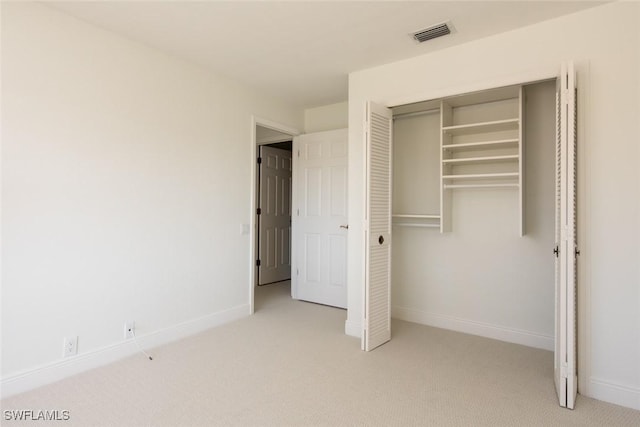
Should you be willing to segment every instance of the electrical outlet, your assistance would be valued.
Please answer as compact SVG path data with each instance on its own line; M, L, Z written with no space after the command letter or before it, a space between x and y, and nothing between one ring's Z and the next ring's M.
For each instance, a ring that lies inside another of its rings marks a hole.
M65 337L64 340L63 357L68 357L72 356L77 355L78 347L78 336L74 336L72 337Z
M134 338L135 328L135 322L133 321L126 321L124 325L124 338L127 339L132 339Z

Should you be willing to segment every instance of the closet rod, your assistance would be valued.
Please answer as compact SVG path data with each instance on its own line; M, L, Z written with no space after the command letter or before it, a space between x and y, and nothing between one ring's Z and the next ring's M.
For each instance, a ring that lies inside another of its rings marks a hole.
M434 109L405 113L397 114L393 115L393 119L413 117L423 115L439 113L440 112L440 108L436 108Z

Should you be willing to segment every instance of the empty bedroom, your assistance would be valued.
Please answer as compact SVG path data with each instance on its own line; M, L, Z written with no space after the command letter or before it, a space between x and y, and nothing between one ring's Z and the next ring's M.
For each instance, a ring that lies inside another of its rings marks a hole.
M640 5L634 1L434 2L430 1L4 1L0 3L1 250L0 425L142 426L471 425L640 425Z

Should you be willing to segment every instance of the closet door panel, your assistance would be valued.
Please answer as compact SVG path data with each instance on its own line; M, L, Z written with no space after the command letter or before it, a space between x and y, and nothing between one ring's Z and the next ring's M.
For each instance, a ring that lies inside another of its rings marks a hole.
M366 143L367 154L366 171L366 190L365 271L365 314L362 348L368 352L391 340L390 325L391 309L390 305L391 265L391 235L392 215L391 211L392 159L392 114L390 109L370 103L367 106Z
M577 264L576 259L578 252L577 246L576 219L576 159L577 144L576 123L576 96L575 73L572 63L563 64L556 95L557 101L556 198L556 246L554 250L556 258L556 341L554 359L554 378L560 406L573 409L577 393L576 348L576 293L577 283L576 270Z

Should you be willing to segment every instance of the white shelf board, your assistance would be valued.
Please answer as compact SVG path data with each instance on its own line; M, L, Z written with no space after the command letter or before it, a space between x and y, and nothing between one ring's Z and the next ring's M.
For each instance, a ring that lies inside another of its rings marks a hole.
M439 223L435 224L421 223L393 223L394 226L409 227L433 228L440 228L440 224Z
M510 139L495 140L480 142L464 143L443 145L442 148L446 150L467 149L480 149L484 148L489 149L517 147L519 140L516 138Z
M407 104L394 107L392 107L392 111L394 116L399 115L403 115L409 113L420 112L428 110L440 109L440 100L439 99L435 100L431 100L411 104Z
M475 188L519 188L519 184L515 183L509 183L505 184L445 184L443 189L454 189Z
M392 217L395 218L408 218L413 219L411 218L420 219L440 219L440 215L420 214L393 214Z
M468 158L443 159L443 163L453 165L466 164L470 164L488 162L494 163L503 162L509 162L518 161L520 155L514 155L488 156Z
M453 180L458 179L491 179L512 178L516 178L520 175L517 171L512 173L495 173L473 174L447 175L445 175L441 178L445 179L449 179Z
M510 119L476 123L443 127L442 130L445 134L456 135L464 135L477 133L494 132L508 130L517 130L519 125L519 118Z
M399 114L394 114L393 116L393 120L397 120L399 119L417 117L427 115L437 114L441 113L439 108L437 109L433 109L429 110L412 112Z
M456 107L466 106L478 104L484 104L492 102L516 99L518 98L520 86L516 85L514 86L504 87L464 94L446 98L445 101L451 106L455 108Z
M393 220L393 226L419 227L436 228L440 228L440 215L422 214L392 214Z

